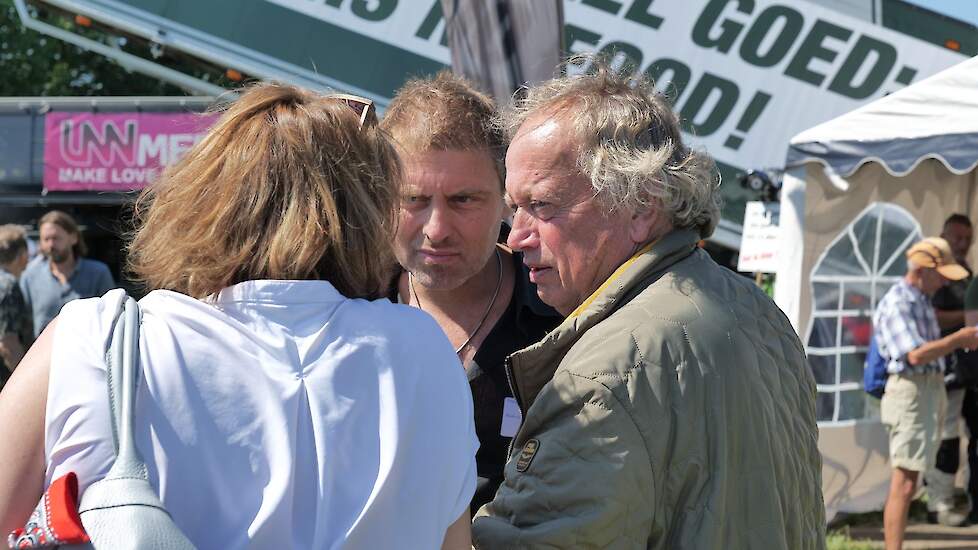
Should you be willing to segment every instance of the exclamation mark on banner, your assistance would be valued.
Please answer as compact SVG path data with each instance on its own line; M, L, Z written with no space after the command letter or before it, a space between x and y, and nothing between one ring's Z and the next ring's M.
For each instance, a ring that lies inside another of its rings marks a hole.
M748 105L736 127L736 132L729 135L723 146L736 150L740 148L746 135L759 117L773 96L763 92L757 92Z

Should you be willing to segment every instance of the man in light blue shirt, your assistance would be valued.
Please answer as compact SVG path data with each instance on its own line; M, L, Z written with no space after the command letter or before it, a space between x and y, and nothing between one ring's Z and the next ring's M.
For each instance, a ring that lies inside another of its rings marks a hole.
M20 280L20 286L25 300L32 313L35 337L40 334L50 321L58 315L63 305L74 299L100 296L116 286L108 268L104 263L83 257L86 252L85 243L76 222L66 213L55 210L47 213L39 220L40 244L40 256L28 266Z

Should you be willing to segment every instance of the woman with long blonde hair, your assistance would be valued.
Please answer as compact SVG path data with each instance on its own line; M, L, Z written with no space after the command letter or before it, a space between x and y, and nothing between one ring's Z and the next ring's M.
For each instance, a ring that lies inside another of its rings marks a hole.
M250 88L226 109L201 142L143 193L136 205L137 226L129 250L130 271L151 291L141 300L140 367L134 419L136 446L146 461L149 478L177 527L199 548L468 548L468 506L476 482L471 400L463 370L440 327L422 311L378 299L394 262L391 247L398 202L399 162L368 101L350 96L322 95L289 86L266 84ZM4 534L24 524L46 487L68 472L76 473L81 492L106 474L115 457L106 382L105 347L122 290L68 304L34 344L0 397L0 530Z

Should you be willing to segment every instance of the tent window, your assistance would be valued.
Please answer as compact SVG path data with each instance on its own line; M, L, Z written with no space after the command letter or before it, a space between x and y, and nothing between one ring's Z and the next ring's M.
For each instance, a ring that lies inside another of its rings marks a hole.
M877 302L893 284L906 273L904 251L921 236L920 225L905 209L889 203L874 203L868 207L834 239L817 263L811 275L813 311L806 340L806 351L818 387L817 416L819 423L845 422L865 418L873 408L867 406L868 396L862 391L862 375L872 329L871 321Z

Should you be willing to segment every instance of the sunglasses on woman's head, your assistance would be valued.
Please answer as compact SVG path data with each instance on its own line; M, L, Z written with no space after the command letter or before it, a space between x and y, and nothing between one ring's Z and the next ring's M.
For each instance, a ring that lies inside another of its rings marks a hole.
M359 126L362 130L366 122L372 125L376 125L378 121L374 104L372 100L358 96L340 93L326 95L327 98L340 100L356 112L359 117Z

